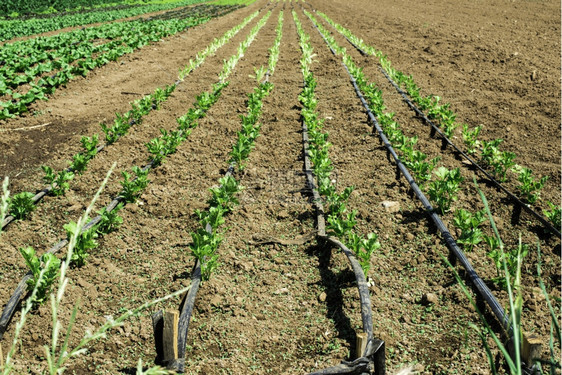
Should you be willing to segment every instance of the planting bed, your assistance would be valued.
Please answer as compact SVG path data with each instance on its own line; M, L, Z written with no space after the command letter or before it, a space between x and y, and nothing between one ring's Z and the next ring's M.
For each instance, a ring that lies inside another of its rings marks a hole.
M65 195L43 197L26 219L13 221L0 236L0 303L3 307L28 269L18 249L32 245L40 256L67 234L62 226L82 215L112 164L117 167L95 206L96 212L121 193L122 170L131 173L133 166L146 166L153 158L145 145L166 131L181 129L186 136L160 165L152 161L148 186L119 212L124 222L113 232L99 236L83 267L71 266L61 320L66 328L73 304L79 303L78 314L70 339L71 346L112 317L190 285L194 263L191 234L202 227L196 210L209 210L210 188L217 188L231 161L230 153L242 128L241 115L247 115L248 96L258 85L256 68L267 67L282 11L283 15L278 64L268 77L274 89L263 97L257 138L242 168L231 168L232 176L244 187L219 230L218 268L199 286L187 335L184 370L193 374L306 374L355 359L357 334L364 328L357 282L345 255L316 234L316 209L304 171L302 122L303 102L302 45L293 16L293 9L314 52L309 68L315 80L316 111L329 141L328 155L334 168L330 177L339 194L348 186L355 186L347 202L347 211L357 210L353 232L365 239L372 232L381 244L368 261L367 286L370 293L373 337L384 341L387 373L409 366L423 374L491 373L483 344L471 322L482 328L482 322L444 260L455 261L423 206L414 195L380 141L342 63L342 55L333 54L305 11L315 19L382 93L386 111L394 112L404 136L418 136L416 147L448 170L458 168L464 180L450 211L440 215L455 240L460 234L453 224L454 211L461 208L474 212L484 207L473 181L474 175L487 200L506 249L516 248L519 238L529 249L522 266L523 330L543 339L543 359L547 360L551 317L537 278L538 244L541 252L542 276L550 300L560 312L560 239L524 210L517 219L518 206L437 138L431 136L429 126L416 116L381 72L378 56L364 56L327 22L320 12L387 56L393 68L413 76L423 95L439 95L457 115L457 122L483 126L480 141L502 138L501 150L516 153L515 163L533 170L533 176L548 176L539 200L531 207L542 216L550 201L560 207L560 4L552 1L538 3L497 1L478 4L456 0L422 2L349 0L345 1L270 2L259 1L142 47L61 86L45 101L36 101L18 118L0 120L0 172L9 177L11 194L44 190L42 164L61 172L81 149L80 137L99 134L100 144L107 143L99 123L113 125L116 115L130 111L132 102L175 83L175 89L130 126L118 139L91 158L85 171L74 176ZM155 310L178 310L181 298L173 298L141 313L88 346L87 352L68 361L66 373L91 374L135 373L138 358L151 367L156 358L152 321ZM13 360L15 373L41 373L46 367L44 345L51 345L51 316L49 302L30 312ZM498 272L483 241L465 255L502 307L509 313L507 292L494 280ZM186 132L176 120L190 111L199 96L221 81L229 82ZM193 69L186 71L186 64L245 19L249 22ZM19 313L19 306L0 342L4 358L12 342ZM477 296L483 314L498 335L502 326ZM222 64L237 54L243 41L248 47L226 75ZM516 174L508 171L504 186L520 197ZM501 374L506 372L497 345L487 338ZM247 35L270 12L269 17L252 42ZM449 138L464 150L460 126ZM400 209L389 213L382 201L394 201ZM454 266L472 291L470 281L458 263ZM485 235L493 235L488 221L480 226ZM560 358L559 344L554 343L554 358Z

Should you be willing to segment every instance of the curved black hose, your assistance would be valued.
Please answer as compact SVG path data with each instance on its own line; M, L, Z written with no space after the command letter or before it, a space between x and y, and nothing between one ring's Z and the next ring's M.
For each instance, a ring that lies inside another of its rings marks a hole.
M365 350L361 357L352 362L343 361L342 364L312 373L308 375L350 374L362 374L370 371L370 365L371 361L375 361L375 370L377 375L381 375L385 373L384 353L384 343L382 340L374 339L373 330L371 303L368 284L361 266L354 255L352 251L336 238L326 234L325 223L325 213L321 197L316 187L309 157L309 146L308 129L304 119L302 122L302 131L304 162L304 172L306 177L307 187L312 192L313 202L316 211L317 237L322 240L330 242L333 245L341 249L348 259L356 279L361 305L361 315L363 327L363 331L367 334L367 345Z
M408 96L387 73L382 66L379 66L380 71L393 86L410 108L432 128L432 132L437 132L443 141L445 142L464 158L468 161L479 171L484 174L487 179L498 188L508 195L508 197L534 217L552 232L560 237L561 233L559 229L554 227L549 221L522 201L513 193L506 188L467 154L457 146L440 130L438 126L427 117L411 100ZM346 36L340 33L362 56L370 56L369 54L354 43Z

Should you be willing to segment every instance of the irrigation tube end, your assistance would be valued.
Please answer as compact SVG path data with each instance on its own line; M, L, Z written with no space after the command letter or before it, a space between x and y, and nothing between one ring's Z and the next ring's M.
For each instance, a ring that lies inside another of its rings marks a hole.
M378 339L372 339L367 345L366 350L365 357L369 358L369 360L373 362L374 370L374 375L385 375L386 371L385 364L385 341Z

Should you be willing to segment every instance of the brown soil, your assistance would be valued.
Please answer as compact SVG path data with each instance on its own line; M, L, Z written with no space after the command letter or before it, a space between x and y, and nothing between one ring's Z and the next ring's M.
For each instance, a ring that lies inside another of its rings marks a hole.
M63 320L66 325L72 305L79 302L79 312L70 342L75 345L86 330L98 328L108 318L189 285L193 260L189 252L190 232L198 228L195 209L205 209L209 190L225 172L229 152L240 126L239 114L246 112L245 96L254 88L253 68L267 63L268 49L273 43L279 10L285 9L280 59L272 81L276 88L264 101L261 134L240 178L243 187L239 206L227 218L218 271L200 288L188 336L186 371L195 374L303 374L341 362L354 352L355 332L361 329L359 297L346 258L338 251L318 246L315 241L303 245L253 244L255 235L291 239L313 231L313 209L304 190L299 96L302 86L298 38L288 2L272 3L273 13L230 77L230 83L216 103L174 155L148 175L151 182L136 204L129 204L121 211L125 223L116 231L103 237L84 267L69 270L71 282L65 298ZM441 95L469 125L484 124L482 139L504 138L503 148L518 153L517 162L549 177L539 208L548 200L560 203L560 4L553 2L506 2L466 3L456 0L427 2L385 1L376 5L364 0L310 1L310 5L352 30L358 36L386 53L396 68L413 75L426 94ZM298 16L317 54L312 69L317 81L318 110L328 133L338 187L355 186L349 207L358 210L358 231L378 233L382 248L371 260L371 292L375 336L386 341L389 371L411 365L424 374L491 373L479 337L467 322L481 323L441 257L449 254L404 180L396 180L394 168L375 136L345 72L297 5ZM68 84L45 102L35 103L33 115L2 122L0 170L9 177L12 193L42 188L40 165L46 164L60 170L80 148L80 136L101 133L97 124L129 109L129 102L175 81L179 69L215 38L267 3L262 1L146 47ZM120 190L120 171L147 163L146 143L163 129L176 129L176 118L187 112L198 93L210 89L222 67L264 12L188 77L159 109L92 160L85 174L74 179L66 196L45 198L28 220L13 223L1 236L0 301L6 302L26 268L17 248L32 245L41 253L64 235L63 224L77 219L92 197L112 163L118 165L96 207L104 205ZM544 277L551 299L560 297L560 240L549 236L527 215L512 223L514 208L502 194L480 181L507 246L514 247L519 233L530 249L523 268L524 328L547 340L550 319L536 279L536 242L541 244ZM67 373L86 374L134 373L138 359L151 366L154 360L151 315L156 308L177 309L179 298L148 310L89 347L88 353L70 361ZM428 129L410 112L378 70L375 59L361 57L343 38L337 36L369 78L383 89L385 102L407 133L419 135L419 148L433 157L439 155L447 168L460 167L466 182L454 208L483 207L471 183L473 172L428 134ZM46 363L43 345L50 343L50 310L47 304L29 315L16 356L17 373L39 373ZM497 273L483 245L467 256L505 306L507 296L489 280ZM17 312L1 344L5 354L20 316ZM400 203L400 212L388 214L380 204L386 199ZM438 303L424 304L423 294L435 293Z

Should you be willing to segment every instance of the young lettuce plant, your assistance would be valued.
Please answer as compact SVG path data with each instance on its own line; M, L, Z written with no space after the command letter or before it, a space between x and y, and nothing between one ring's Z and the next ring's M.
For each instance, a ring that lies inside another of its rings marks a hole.
M477 149L480 145L480 141L478 139L482 127L481 125L477 126L470 131L468 124L462 124L462 134L463 140L467 148L467 153L471 155L475 154Z
M34 308L42 304L47 298L50 292L52 285L58 276L61 262L56 256L50 253L45 253L39 259L37 256L33 247L27 247L21 248L19 250L32 274L32 278L27 281L28 292L37 289L32 301ZM41 271L44 275L40 278Z
M98 135L99 134L95 134L91 137L89 137L83 136L80 141L84 149L88 159L92 159L97 153L97 146L99 142Z
M475 246L483 240L483 233L478 227L484 223L486 219L484 211L478 211L473 214L465 209L459 209L454 212L453 224L462 231L457 240L458 243L463 244L466 250L471 251L473 250Z
M378 236L374 233L369 233L366 239L364 239L352 232L349 233L348 239L346 243L350 249L354 252L362 268L365 275L368 275L370 268L370 258L375 252L381 248L380 241L379 243Z
M562 216L562 207L556 205L551 203L552 202L547 202L550 208L550 210L543 210L543 212L548 219L552 222L555 227L559 229L561 228Z
M71 259L71 263L81 268L85 264L85 260L90 255L86 252L99 246L95 239L98 235L94 226L86 230L81 229L74 220L62 226L66 230L68 239L76 236L76 244Z
M191 233L192 241L190 248L193 256L201 262L201 274L203 280L208 280L211 274L218 266L218 255L217 251L218 247L222 241L222 237L218 233L213 231L212 233L207 232L205 228L199 228L199 231Z
M14 195L9 201L9 213L16 219L23 219L27 217L36 207L33 201L34 194L30 192L22 192Z
M540 196L540 191L548 179L548 176L544 176L536 181L532 176L532 169L522 167L519 171L518 181L521 183L517 187L521 193L523 198L527 203L532 204L536 203Z
M45 174L43 180L50 185L52 193L56 196L64 195L66 191L71 187L68 182L74 178L74 173L64 170L56 174L51 167L47 166L41 166L41 167Z
M450 210L452 202L458 200L457 193L460 189L460 184L463 180L459 168L449 170L444 167L440 167L434 172L438 179L430 182L428 190L428 194L438 207L442 214Z
M233 177L229 175L219 179L220 186L215 188L211 188L210 191L212 196L208 203L211 206L220 206L227 212L231 211L234 206L239 204L236 196L242 189L237 180Z
M515 165L514 158L515 160L516 154L512 153L513 152L500 151L498 147L503 140L499 139L491 141L483 141L482 156L483 159L486 164L493 168L493 173L501 182L505 181L506 177L506 173L509 169Z
M126 171L122 171L123 180L121 184L123 188L120 195L124 198L126 202L130 203L134 203L142 191L145 189L149 182L148 177L148 169L144 171L138 166L134 166L132 169L134 174L137 177L134 177Z
M118 212L122 209L124 205L123 203L119 203L114 209L108 212L106 207L99 211L101 219L96 227L96 231L101 234L106 234L111 232L117 229L123 222L123 218L118 215Z
M73 161L70 166L71 169L76 173L80 175L86 170L87 165L89 161L88 156L82 153L78 153L73 156Z

